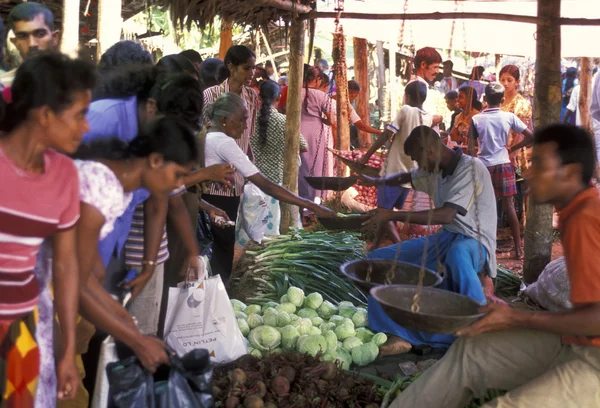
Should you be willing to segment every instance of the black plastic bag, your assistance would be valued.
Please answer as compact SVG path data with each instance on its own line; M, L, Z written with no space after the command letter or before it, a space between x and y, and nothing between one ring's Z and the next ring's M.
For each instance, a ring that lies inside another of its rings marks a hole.
M212 386L213 368L210 359L209 351L205 349L195 349L184 355L181 359L184 369L184 374L193 391L198 399L201 407L213 408L214 404L214 400L212 394Z
M155 408L154 397L154 383L152 374L143 368L135 356L126 359L111 363L107 365L106 369L108 380L110 386L108 408Z
M200 210L198 215L197 228L197 238L199 246L200 254L202 256L206 256L210 259L212 256L212 247L214 240L211 230L211 221L209 215L204 211Z

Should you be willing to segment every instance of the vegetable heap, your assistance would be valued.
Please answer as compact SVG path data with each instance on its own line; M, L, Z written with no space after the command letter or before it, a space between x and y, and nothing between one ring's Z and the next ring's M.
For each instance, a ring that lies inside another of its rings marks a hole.
M349 301L361 305L366 304L367 297L348 280L340 271L340 266L347 261L364 258L363 242L358 238L359 234L346 232L331 232L327 231L313 232L301 230L292 230L289 234L263 239L264 248L256 251L247 251L236 270L232 279L232 295L249 303L261 305L270 301L279 301L281 297L287 293L290 286L296 286L308 292L318 292L327 300L336 304L341 301Z
M327 300L319 293L312 293L306 296L303 290L296 287L290 287L279 303L268 302L261 306L253 304L248 306L236 299L231 300L241 332L250 341L249 354L259 357L285 352L296 352L313 356L321 355L324 361L338 362L345 369L349 369L351 365L364 366L373 362L379 354L379 347L387 341L387 336L382 333L375 334L368 329L367 310L344 300L336 305Z
M356 190L359 194L353 199L362 204L367 206L371 209L377 207L377 187L369 187L361 185L354 185L352 188ZM361 159L365 155L366 151L354 150L352 151L339 151L338 153L345 158L350 160L357 161ZM376 153L371 156L366 164L369 166L380 169L384 164L385 159Z
M325 362L316 357L302 355L295 353L280 353L260 360L251 356L245 356L226 366L217 367L214 373L213 392L216 402L216 407L234 408L238 407L251 408L324 407L331 408L345 407L378 408L385 391L372 380L345 372L331 362Z

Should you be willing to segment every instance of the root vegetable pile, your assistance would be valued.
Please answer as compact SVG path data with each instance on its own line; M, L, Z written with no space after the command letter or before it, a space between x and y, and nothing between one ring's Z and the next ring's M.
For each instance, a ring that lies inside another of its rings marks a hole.
M354 185L353 188L359 193L353 199L359 203L365 205L371 209L375 208L377 205L377 187L368 187L360 185ZM360 150L355 150L351 151L341 151L337 152L343 157L350 160L357 161L361 159L365 155L366 151ZM371 156L366 164L369 166L379 169L383 168L385 158L376 153Z
M368 379L351 374L342 370L332 362L321 361L318 356L314 357L295 353L282 353L260 359L247 355L228 365L216 368L214 373L213 392L216 402L216 407L234 408L238 407L251 408L309 408L334 408L341 407L370 408L378 407L386 391Z

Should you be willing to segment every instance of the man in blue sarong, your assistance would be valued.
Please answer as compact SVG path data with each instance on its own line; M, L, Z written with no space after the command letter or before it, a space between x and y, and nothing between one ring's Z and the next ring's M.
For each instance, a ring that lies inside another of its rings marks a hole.
M373 251L368 257L374 259L387 259L421 265L425 259L425 267L437 271L439 261L445 271L441 288L468 296L483 304L489 299L493 299L493 286L490 279L496 275L495 252L496 248L497 207L490 175L485 166L478 159L464 154L460 148L453 150L447 147L436 132L429 127L419 126L414 129L406 140L404 146L405 153L418 163L418 167L407 173L398 173L379 178L361 177L365 185L401 185L410 182L415 190L425 192L433 199L435 209L423 211L395 211L378 208L366 223L378 225L393 221L425 225L443 225L436 234L403 242ZM409 330L393 322L374 298L369 297L368 308L369 328L395 336L382 350L382 354L393 354L411 349L412 345L427 345L438 348L449 347L455 339L454 335L425 333ZM429 301L425 296L420 302Z

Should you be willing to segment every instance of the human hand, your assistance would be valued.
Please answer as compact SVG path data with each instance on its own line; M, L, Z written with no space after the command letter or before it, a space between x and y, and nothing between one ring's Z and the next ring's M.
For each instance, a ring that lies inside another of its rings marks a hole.
M380 179L381 178L366 176L368 175L359 174L358 177L359 184L362 185L369 187L377 186Z
M335 217L337 213L329 208L319 205L315 204L313 208L311 208L315 215L319 217Z
M235 172L235 167L230 163L222 163L213 165L206 168L209 172L208 177L209 180L221 183L222 184L227 187L231 187L231 182L233 179L233 175Z
M137 341L135 346L132 348L140 362L147 370L154 373L160 365L169 365L169 358L166 349L166 345L160 339L150 336L144 336L139 333L140 338Z
M73 355L68 357L63 357L58 363L56 367L57 383L57 396L59 400L69 400L75 398L78 389L81 383L81 381L77 367L75 363L75 356Z
M181 271L180 276L184 278L189 281L200 280L204 278L204 273L205 267L201 261L198 256L190 256L185 264L184 262L184 267Z
M153 272L154 271L144 270L135 278L129 282L126 283L122 286L125 288L131 290L131 300L135 299L140 293L148 282L152 276Z
M457 336L475 336L487 332L504 330L514 326L516 313L519 313L505 304L493 303L479 308L479 312L485 313L484 317L467 327L461 330L456 333Z
M434 115L432 119L432 127L434 127L438 125L443 121L443 117L440 115Z
M372 226L378 226L388 221L392 220L394 211L382 208L378 208L371 211L367 214L370 217L365 221L361 224L365 227Z
M208 212L210 218L213 222L215 221L215 217L221 217L225 219L225 221L229 222L230 220L226 212L219 208L213 206L209 204L211 206L210 207L207 212Z

